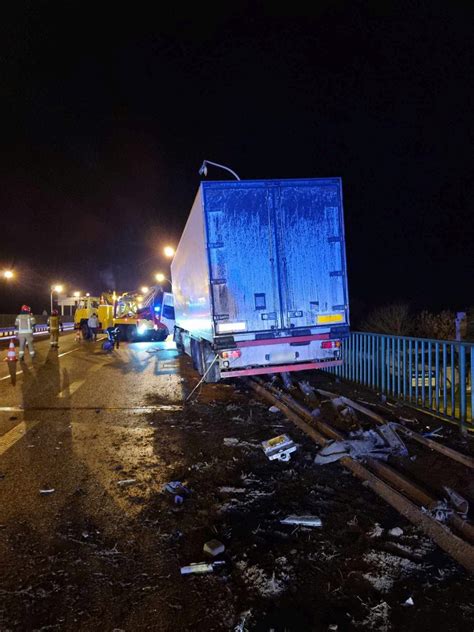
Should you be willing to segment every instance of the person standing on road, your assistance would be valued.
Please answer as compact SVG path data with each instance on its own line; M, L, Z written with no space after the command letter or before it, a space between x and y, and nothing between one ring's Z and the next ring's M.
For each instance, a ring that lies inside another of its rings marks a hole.
M15 324L18 331L17 335L19 342L19 359L24 361L25 347L27 344L29 353L32 359L35 355L33 339L34 328L36 323L35 319L31 312L31 308L25 304L21 308L21 313L16 317Z
M95 342L97 339L97 331L99 326L99 322L96 314L94 313L89 317L88 321L88 325L90 333L90 339Z
M50 334L50 343L51 347L55 347L58 348L59 344L58 340L59 338L59 328L60 326L58 310L53 310L50 317L49 317L47 322Z

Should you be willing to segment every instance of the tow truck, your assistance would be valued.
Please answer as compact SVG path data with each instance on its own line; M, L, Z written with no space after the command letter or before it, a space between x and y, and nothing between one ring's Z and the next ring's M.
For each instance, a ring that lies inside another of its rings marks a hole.
M109 326L114 326L120 329L122 339L130 342L142 340L149 340L164 341L174 328L174 313L173 294L164 291L160 286L154 286L145 294L138 292L127 292L120 294L103 292L99 297L82 297L79 301L74 317L75 329L81 329L85 338L88 334L87 320L95 312L99 320L99 331L105 331Z

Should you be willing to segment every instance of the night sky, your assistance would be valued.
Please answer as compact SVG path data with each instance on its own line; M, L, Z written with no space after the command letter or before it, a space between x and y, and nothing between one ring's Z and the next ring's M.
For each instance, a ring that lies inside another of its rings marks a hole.
M0 71L2 160L0 198L2 225L0 268L13 266L18 274L14 285L0 281L0 312L14 310L25 301L38 311L48 306L51 282L65 282L69 289L95 292L113 287L121 291L152 283L153 272L165 269L161 247L178 241L200 180L198 170L204 158L230 165L243 179L341 176L343 180L350 294L355 309L397 300L408 300L415 308L458 309L474 304L473 223L474 71L473 27L474 5L443 2L316 2L312 12L276 13L272 2L228 3L232 8L214 11L208 3L195 3L191 12L157 10L158 4L17 1L2 15L0 29ZM225 172L209 169L210 179L227 178Z

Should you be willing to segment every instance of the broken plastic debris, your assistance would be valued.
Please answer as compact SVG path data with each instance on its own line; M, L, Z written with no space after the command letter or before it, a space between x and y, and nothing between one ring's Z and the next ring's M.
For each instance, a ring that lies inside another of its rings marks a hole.
M121 486L125 486L133 484L136 482L136 479L122 479L124 480L117 481L117 485Z
M355 459L361 460L368 456L386 461L389 455L406 456L408 452L404 443L398 436L395 430L396 425L388 423L377 428L366 431L357 431L350 434L351 438L347 440L333 441L321 449L315 458L315 463L319 465L334 462L345 456L350 456Z
M402 536L404 532L403 531L401 528L397 527L390 529L388 533L390 533L388 534L395 537L399 537Z
M201 574L212 573L215 569L225 565L225 561L214 561L216 562L206 563L208 562L192 563L187 566L181 567L180 571L182 575L187 574Z
M410 597L401 605L406 606L412 606L414 605L414 601L412 597Z
M266 456L271 460L277 459L283 461L289 461L291 457L292 452L296 451L297 447L296 445L288 435L283 434L261 443L261 444Z
M271 406L268 410L270 411L268 412L276 413L280 412L280 409L279 408L275 406Z
M452 516L454 512L448 505L446 501L439 501L428 509L422 506L422 511L430 516L439 522L445 522Z
M302 516L295 515L291 515L279 521L281 524L296 525L307 527L322 527L322 522L320 518L315 516L309 515L300 515Z
M231 437L227 437L223 439L223 441L224 445L229 447L238 445L239 441L237 438Z
M449 500L458 513L464 516L466 516L469 510L469 502L454 490L447 486L442 486L448 496Z
M379 523L375 523L375 524L372 530L368 533L369 537L373 538L377 538L382 536L384 530L383 529Z
M181 503L178 499L177 503L175 498L176 504L181 504L184 499L184 496L186 496L190 493L188 488L184 486L181 481L170 481L164 485L164 490L180 499L181 499Z
M211 540L206 542L203 547L203 551L214 557L224 552L225 548L224 544L216 539Z
M51 494L55 492L55 489L53 488L49 488L47 489L41 489L40 488L39 493L45 495Z

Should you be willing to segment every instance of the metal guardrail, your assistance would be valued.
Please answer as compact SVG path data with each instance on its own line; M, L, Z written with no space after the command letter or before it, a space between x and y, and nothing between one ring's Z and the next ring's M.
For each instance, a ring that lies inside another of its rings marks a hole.
M15 338L17 333L15 327L11 326L13 327L0 328L0 340L5 339ZM35 327L35 331L34 335L43 335L48 332L48 328L47 324L36 324ZM69 323L64 322L63 325L63 331L69 331L74 329L74 323L71 322Z
M327 370L340 377L378 390L382 393L404 400L411 405L433 412L446 419L458 421L461 426L474 424L473 414L474 406L473 376L474 372L474 343L469 343L359 332L352 332L349 338L344 341L342 365Z

